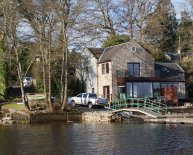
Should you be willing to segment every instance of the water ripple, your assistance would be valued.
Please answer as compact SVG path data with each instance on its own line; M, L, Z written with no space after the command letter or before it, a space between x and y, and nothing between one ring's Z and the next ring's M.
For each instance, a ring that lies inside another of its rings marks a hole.
M4 126L0 126L0 155L31 155L69 155L193 155L193 125L175 125L159 124L117 123L75 123L71 124L55 123L51 124L22 125Z

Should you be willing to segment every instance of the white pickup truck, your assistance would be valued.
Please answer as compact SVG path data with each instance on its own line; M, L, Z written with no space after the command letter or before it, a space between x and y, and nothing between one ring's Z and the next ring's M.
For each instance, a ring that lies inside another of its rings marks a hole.
M98 105L103 106L107 103L107 99L103 98L97 98L97 95L94 93L81 93L77 95L78 96L72 97L70 99L70 104L74 106L75 105L85 105L89 107L90 108L92 108L93 105Z

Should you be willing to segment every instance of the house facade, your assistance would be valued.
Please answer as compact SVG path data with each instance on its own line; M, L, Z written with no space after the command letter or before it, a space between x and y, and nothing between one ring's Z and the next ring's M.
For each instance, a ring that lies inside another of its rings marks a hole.
M169 98L168 91L173 91L173 97L179 99L183 99L186 97L185 92L185 82L184 71L178 64L174 63L161 63L155 62L154 58L138 43L133 40L132 41L118 45L107 48L87 48L86 55L90 62L88 66L88 73L86 82L87 88L87 92L95 93L99 96L107 98L111 101L120 97L120 95L124 95L124 97L148 97L152 98L163 97ZM170 94L170 98L172 97Z

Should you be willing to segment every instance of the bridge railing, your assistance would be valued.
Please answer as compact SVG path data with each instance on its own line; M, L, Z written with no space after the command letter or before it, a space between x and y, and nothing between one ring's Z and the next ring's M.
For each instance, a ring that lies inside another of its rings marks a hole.
M161 114L165 114L167 111L167 105L163 104L160 102L152 100L148 98L128 98L124 99L121 99L115 100L110 103L109 102L106 108L114 110L116 110L124 108L137 108L149 113L159 116L157 115Z

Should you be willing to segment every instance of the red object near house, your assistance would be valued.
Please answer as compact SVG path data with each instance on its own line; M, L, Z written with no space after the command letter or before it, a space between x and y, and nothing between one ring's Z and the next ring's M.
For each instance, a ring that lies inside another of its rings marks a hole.
M125 78L124 77L120 77L118 78L117 79L117 85L120 86L125 85Z
M161 96L164 96L166 102L171 102L173 106L174 105L178 105L178 96L176 95L177 89L176 87L169 87L167 88L161 88Z

